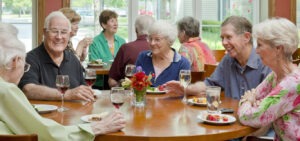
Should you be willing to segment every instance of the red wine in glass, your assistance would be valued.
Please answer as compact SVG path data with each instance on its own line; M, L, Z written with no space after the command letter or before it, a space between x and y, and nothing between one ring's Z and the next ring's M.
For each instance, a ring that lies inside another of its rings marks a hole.
M123 102L117 103L119 102L112 102L112 103L115 107L115 108L119 109L123 104Z
M96 77L85 77L85 81L88 86L92 86L95 82L96 81Z
M63 94L66 94L64 93L68 90L69 86L67 85L57 85L58 90Z

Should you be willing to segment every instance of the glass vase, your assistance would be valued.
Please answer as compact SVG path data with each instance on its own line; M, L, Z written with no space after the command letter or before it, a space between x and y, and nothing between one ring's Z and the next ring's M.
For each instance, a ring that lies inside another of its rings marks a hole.
M144 107L146 104L146 88L141 90L134 89L134 101L133 103L135 107Z

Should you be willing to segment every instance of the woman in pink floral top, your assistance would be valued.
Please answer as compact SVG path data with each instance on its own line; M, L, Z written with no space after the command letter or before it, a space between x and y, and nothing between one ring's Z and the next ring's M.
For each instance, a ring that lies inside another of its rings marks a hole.
M240 102L240 106L238 112L240 122L246 125L259 128L272 125L276 134L274 139L277 141L293 141L300 140L300 69L292 63L291 58L293 52L297 49L299 41L297 28L293 23L286 19L282 18L272 18L254 26L253 31L253 37L258 39L257 40L258 45L256 51L260 56L264 64L272 69L273 71L256 89L246 92Z
M216 64L215 58L212 53L211 51L205 43L201 41L201 38L199 37L200 31L199 32L200 26L200 22L192 17L185 17L183 18L177 22L178 34L178 38L180 42L181 43L182 43L180 50L179 48L179 53L190 61L191 65L191 70L194 71L203 71L204 69L204 64Z

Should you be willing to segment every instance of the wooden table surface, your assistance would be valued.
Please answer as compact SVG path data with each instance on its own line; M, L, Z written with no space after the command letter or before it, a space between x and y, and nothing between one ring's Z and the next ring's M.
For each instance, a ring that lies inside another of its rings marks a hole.
M91 69L95 69L96 70L96 74L99 75L108 75L109 73L110 67L111 69L111 64L106 64L108 65L104 65L100 67L90 67L90 66L87 68Z
M125 115L127 122L126 127L119 132L105 135L97 136L95 140L98 141L162 141L189 141L226 140L244 136L255 131L256 129L246 126L241 125L238 120L235 123L226 125L214 125L201 122L197 117L200 112L206 110L206 107L195 106L191 105L184 105L181 101L181 97L170 97L169 94L164 94L160 95L147 95L147 104L145 108L136 108L130 105L130 96L120 109ZM84 122L80 120L81 116L115 110L110 101L109 91L102 91L101 96L98 96L97 101L93 103L78 102L65 102L65 107L69 108L71 109L63 113L55 112L48 113L41 116L52 119L64 125L72 125ZM221 97L221 107L226 108L232 108L236 111L232 115L237 118L236 113L238 105L238 101L230 98ZM50 104L60 106L61 101L30 101L34 104Z

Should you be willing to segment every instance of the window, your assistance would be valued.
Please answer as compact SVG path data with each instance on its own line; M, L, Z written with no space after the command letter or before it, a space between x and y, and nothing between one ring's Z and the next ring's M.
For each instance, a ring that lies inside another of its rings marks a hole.
M175 25L178 20L185 16L191 16L195 17L201 21L201 36L204 42L208 44L211 49L223 49L219 36L220 32L220 24L225 18L231 15L238 15L247 17L253 24L258 23L260 17L259 12L259 5L268 1L250 0L84 0L71 0L71 8L75 9L81 14L83 18L80 24L79 34L78 38L83 39L84 34L93 32L95 35L99 34L101 30L98 21L98 16L103 9L111 9L116 11L119 15L119 28L117 34L129 41L135 40L134 27L133 27L136 16L145 14L151 15L157 19L161 19L168 20ZM178 40L173 46L177 50L180 46Z
M33 34L36 29L32 29L33 25L32 26L34 16L32 14L34 10L32 5L34 5L36 1L32 0L13 0L15 1L7 0L2 0L2 5L0 17L1 22L13 24L19 30L18 37L25 45L26 49L27 52L31 50L33 47L33 41L35 41L33 37L36 37Z

